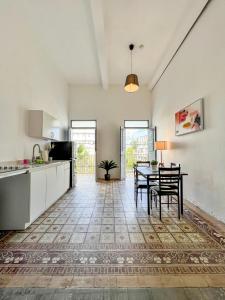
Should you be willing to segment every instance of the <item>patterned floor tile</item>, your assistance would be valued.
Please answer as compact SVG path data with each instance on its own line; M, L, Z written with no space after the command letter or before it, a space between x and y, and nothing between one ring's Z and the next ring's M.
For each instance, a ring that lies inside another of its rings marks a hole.
M147 213L146 195L143 196L143 201L139 199L137 210L135 204L133 194L133 182L128 184L121 181L111 181L98 183L84 182L80 187L79 183L75 189L71 190L57 202L40 218L26 230L7 234L0 242L0 262L1 272L7 274L47 274L51 276L55 274L68 275L72 274L85 276L116 274L130 275L157 274L203 274L216 273L225 274L224 252L225 242L224 234L215 230L210 223L203 219L193 212L185 208L185 215L180 221L177 217L177 210L175 206L169 208L169 212L164 205L162 223L159 219L159 209L152 208L150 219ZM88 224L76 224L79 222ZM38 228L39 232L34 232Z
M145 224L146 225L150 223L148 218L137 218L139 224Z
M116 223L115 228L115 232L120 233L129 231L128 230L127 225L117 225Z
M89 244L94 243L94 244L99 243L100 237L100 233L87 233L85 240L85 243Z
M130 243L130 241L128 233L124 232L116 232L116 243Z
M114 225L101 225L101 232L112 233L114 232Z
M154 229L152 225L140 225L142 233L143 232L154 232Z
M118 225L122 225L126 224L126 219L123 217L116 217L115 220L115 224Z
M128 228L129 233L130 232L135 232L133 233L137 232L141 232L140 226L138 225L129 225L127 226Z
M170 233L158 233L158 235L162 243L176 243L176 241Z
M56 224L57 224L61 225L66 224L66 223L68 219L69 218L63 218L59 217L58 219L57 217L53 223Z
M70 243L84 243L85 238L86 234L87 233L73 233L70 239Z
M173 233L173 236L178 243L190 243L191 241L186 234L182 233Z
M110 225L114 224L114 218L108 218L104 217L106 218L102 218L102 224L108 224L106 225L110 224L108 225L112 224Z
M181 228L178 226L174 224L172 225L166 225L166 229L167 228L169 232L182 232Z
M80 225L88 225L90 222L90 218L80 218L77 224Z
M188 224L180 224L179 226L183 231L188 233L189 232L196 232L196 229L192 226Z
M153 225L154 230L157 232L168 232L168 230L166 226L164 225Z
M23 241L29 234L30 233L17 233L15 234L9 238L7 242L12 243L19 243Z
M97 232L97 233L101 231L101 225L91 225L93 224L89 225L88 230L88 232Z
M193 243L206 242L208 241L202 237L204 236L200 235L202 234L196 233L187 233L187 235Z
M50 225L41 224L40 226L39 224L33 232L46 232L50 226Z
M44 233L43 235L38 242L41 243L52 243L56 237L57 235L57 233Z
M59 232L61 230L62 226L63 225L59 225L55 224L54 226L54 224L52 225L48 228L47 232L54 232L52 233L56 232Z
M75 231L78 232L87 232L88 230L88 225L78 225L75 227Z
M101 233L100 239L100 243L114 243L115 241L114 233Z
M22 242L25 243L37 243L39 240L43 235L43 233L32 233Z
M156 233L151 233L145 232L144 235L144 237L147 243L156 243L160 242L160 241Z
M46 218L42 223L42 224L46 224L49 225L53 224L53 223L55 220L55 218Z
M56 239L55 237L54 243L68 243L72 234L70 233L61 233L57 234Z
M144 243L145 241L142 233L129 233L129 238L130 236L131 243Z

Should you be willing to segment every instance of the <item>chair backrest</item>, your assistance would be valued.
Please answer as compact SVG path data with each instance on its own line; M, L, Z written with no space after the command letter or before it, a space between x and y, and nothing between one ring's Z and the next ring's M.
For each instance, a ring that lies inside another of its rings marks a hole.
M142 166L144 167L147 166L145 167L150 167L150 163L151 165L150 161L138 161L137 160L136 165L140 167Z
M170 165L171 168L178 167L180 167L180 164L175 163L171 162Z
M180 167L173 167L171 168L159 168L159 187L160 191L168 191L170 188L174 190L178 190L179 191L180 172Z

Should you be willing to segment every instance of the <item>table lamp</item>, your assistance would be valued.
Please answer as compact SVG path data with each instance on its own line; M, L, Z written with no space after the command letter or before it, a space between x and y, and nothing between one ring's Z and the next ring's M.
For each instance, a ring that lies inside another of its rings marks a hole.
M164 166L164 164L162 160L162 152L163 150L167 150L168 149L167 146L167 141L156 141L155 144L155 150L160 150L161 152L161 160L160 165L163 166Z

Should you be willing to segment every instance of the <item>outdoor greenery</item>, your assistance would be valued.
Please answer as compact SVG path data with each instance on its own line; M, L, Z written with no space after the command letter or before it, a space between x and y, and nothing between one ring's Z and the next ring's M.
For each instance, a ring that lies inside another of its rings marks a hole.
M90 154L88 150L84 144L80 144L77 149L77 160L76 165L77 173L82 174L94 174L95 170L95 156Z

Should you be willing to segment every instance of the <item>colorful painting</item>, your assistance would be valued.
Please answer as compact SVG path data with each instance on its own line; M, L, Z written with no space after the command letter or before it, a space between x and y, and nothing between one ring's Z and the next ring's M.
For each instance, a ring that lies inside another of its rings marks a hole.
M203 99L200 99L179 111L175 114L175 134L177 135L181 135L198 131L203 130Z

